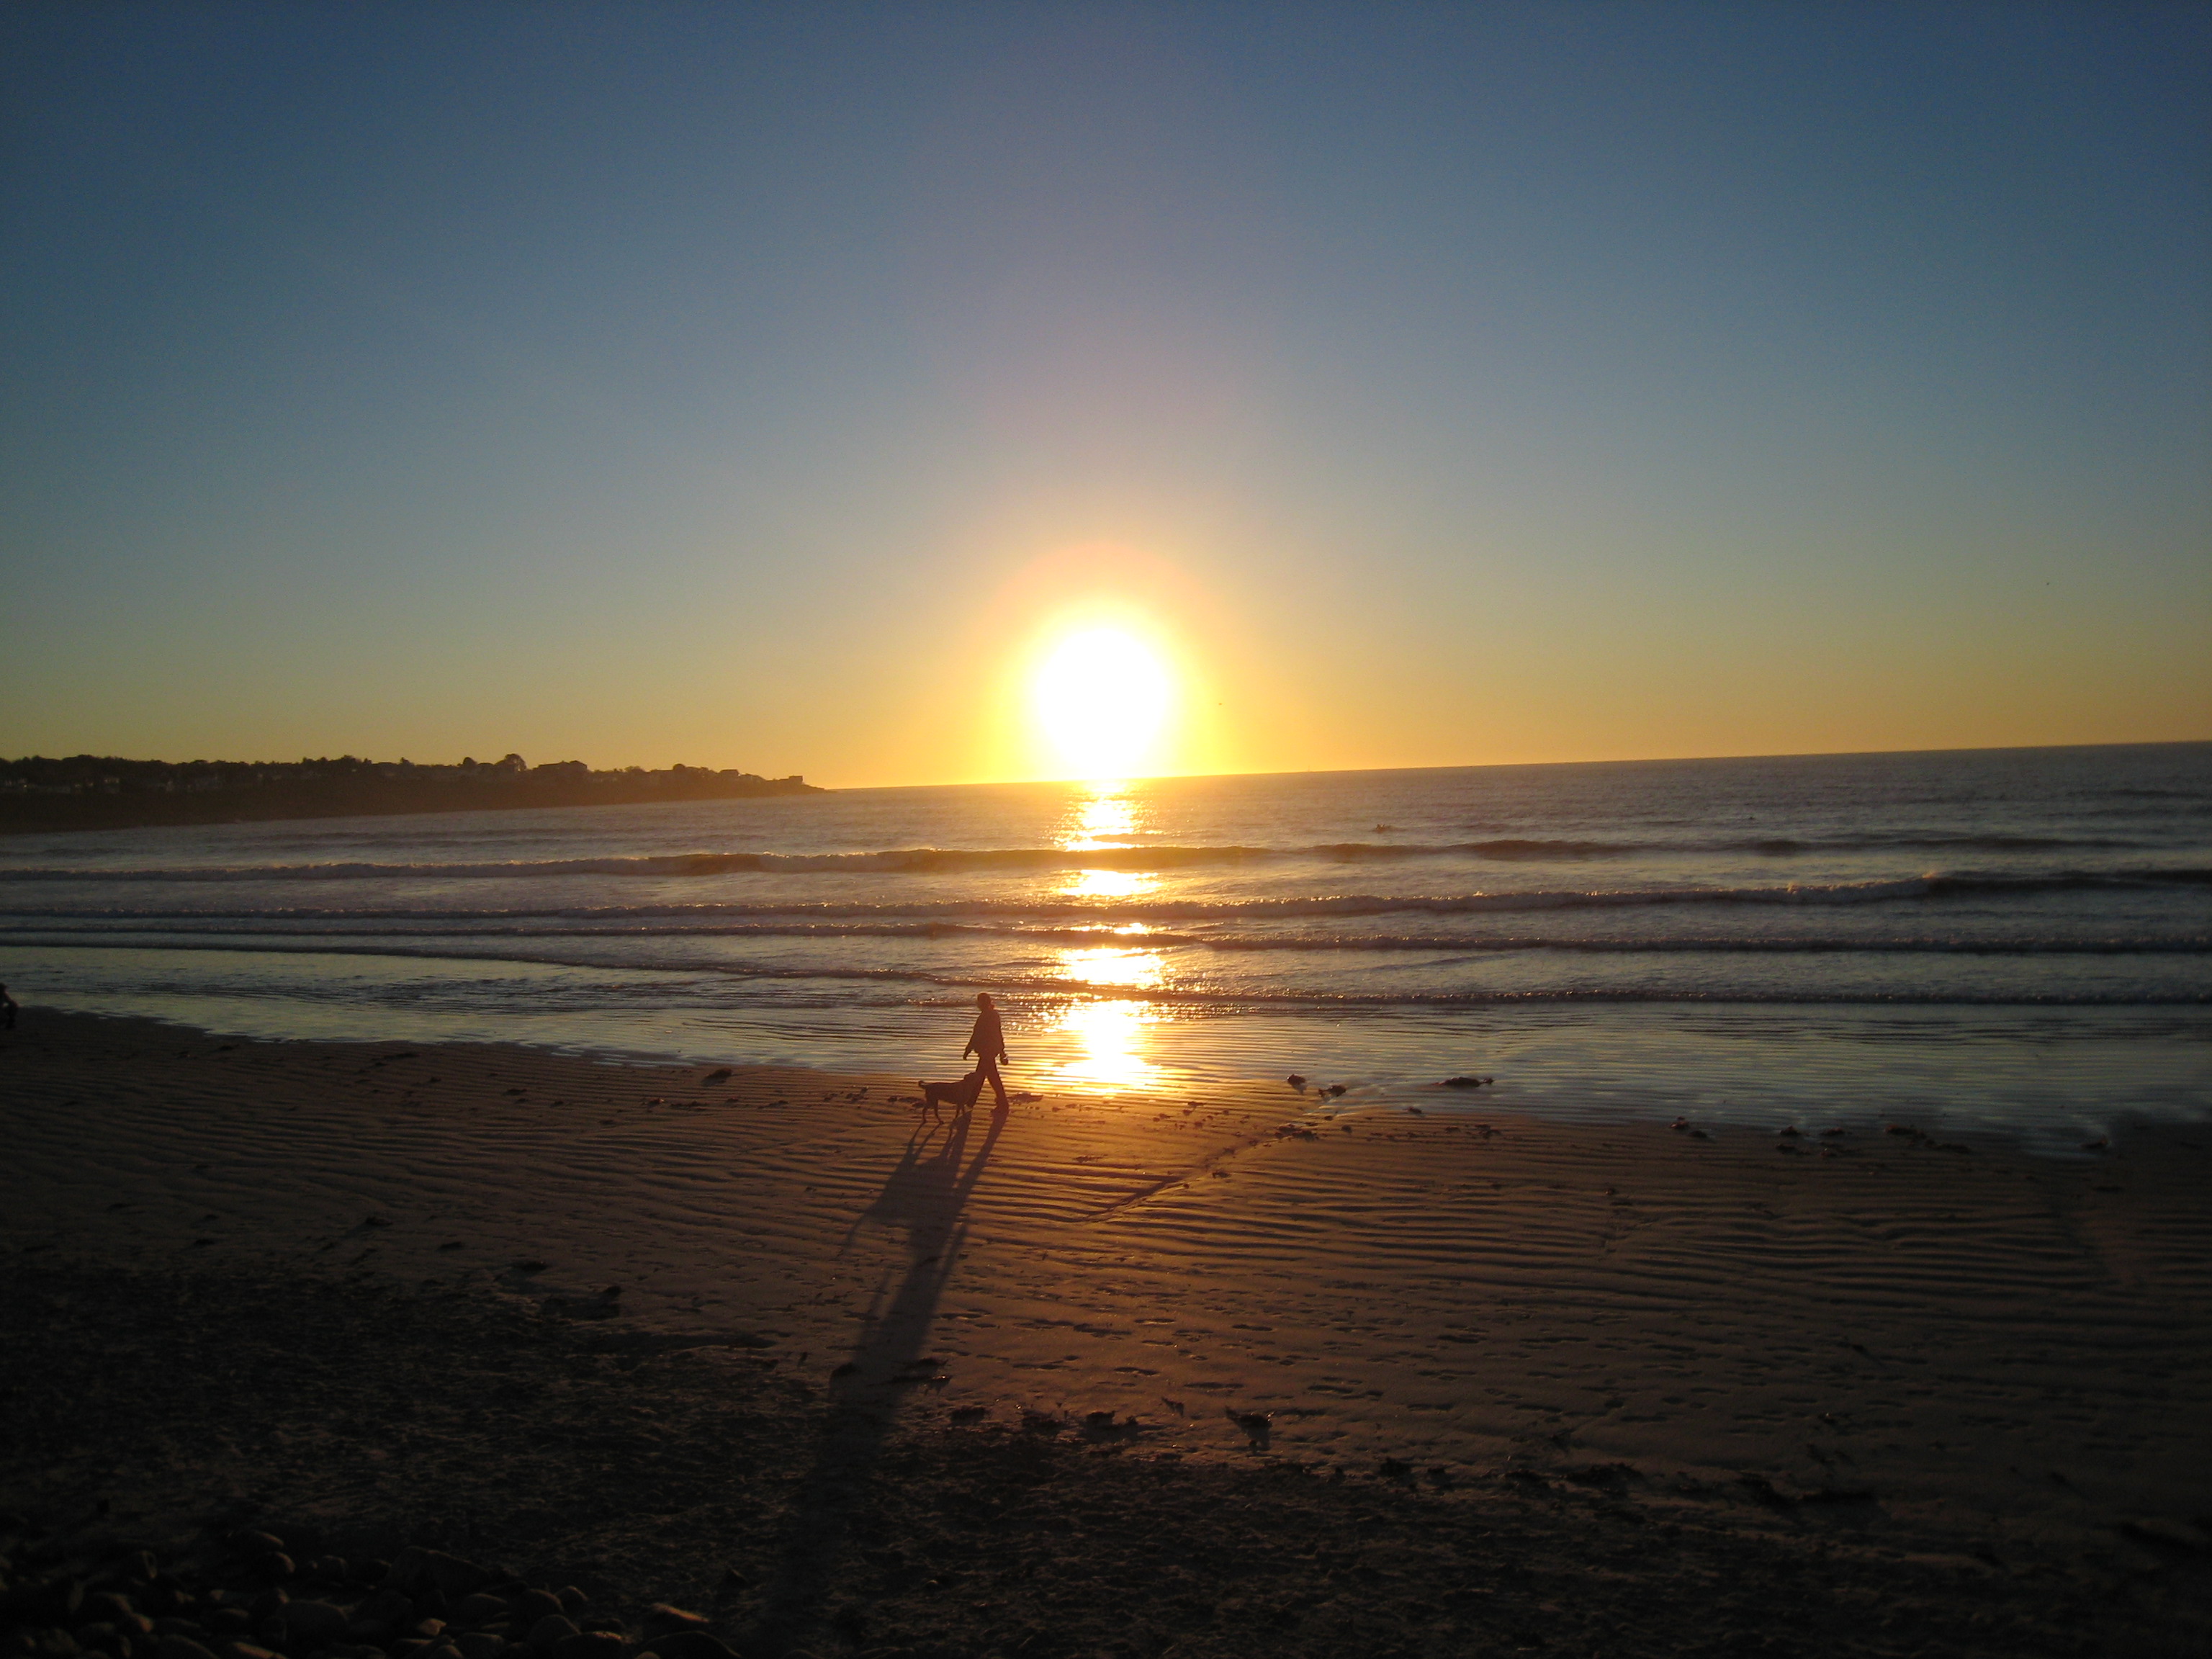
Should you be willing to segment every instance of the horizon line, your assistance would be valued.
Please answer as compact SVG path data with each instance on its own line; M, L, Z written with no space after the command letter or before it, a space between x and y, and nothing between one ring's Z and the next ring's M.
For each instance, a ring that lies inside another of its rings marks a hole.
M2192 738L2130 740L2073 744L1943 745L1923 748L1821 750L1774 752L1622 757L1577 760L1484 762L1382 767L1322 767L1200 772L1164 772L1112 778L1045 777L974 779L902 784L835 784L814 786L827 793L909 788L1069 787L1243 777L1255 778L1528 769L1553 767L1671 764L1705 761L1772 761L1825 758L1871 758L1911 755L1928 756L2048 752L2124 748L2176 748L2212 745L2212 736Z

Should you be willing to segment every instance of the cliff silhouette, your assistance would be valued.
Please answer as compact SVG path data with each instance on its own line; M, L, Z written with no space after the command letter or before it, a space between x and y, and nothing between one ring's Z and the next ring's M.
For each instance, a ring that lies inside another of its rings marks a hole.
M594 770L575 760L531 767L517 754L493 762L464 761L453 765L371 761L348 756L287 762L146 761L86 755L0 761L0 833L335 817L620 805L823 793L797 775L773 779L736 770L689 767Z

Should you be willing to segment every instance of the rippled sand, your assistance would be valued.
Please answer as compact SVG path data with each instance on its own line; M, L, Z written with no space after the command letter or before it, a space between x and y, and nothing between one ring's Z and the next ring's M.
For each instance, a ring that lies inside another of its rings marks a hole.
M1387 1112L1316 1123L1310 1093L1258 1081L1186 1102L1061 1095L934 1125L892 1099L911 1079L619 1066L501 1047L229 1043L153 1024L30 1012L0 1054L5 1234L103 1259L207 1267L252 1261L477 1285L567 1316L763 1340L797 1374L919 1422L1109 1413L1129 1451L1199 1460L1290 1459L1369 1474L1389 1458L1443 1479L1516 1468L1596 1483L1631 1478L1692 1504L1809 1511L1907 1534L2084 1550L2131 1528L2195 1536L2212 1479L2212 1128L2146 1128L2070 1160L1884 1133L1878 1101L1840 1138L1568 1126Z

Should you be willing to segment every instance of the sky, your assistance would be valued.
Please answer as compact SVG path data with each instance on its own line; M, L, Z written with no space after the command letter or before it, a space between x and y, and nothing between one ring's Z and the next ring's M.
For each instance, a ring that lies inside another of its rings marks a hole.
M0 752L263 759L326 754L704 764L856 786L1062 775L1030 687L1070 630L1113 630L1154 654L1171 693L1147 771L1200 773L2212 738L2212 8L2117 3L955 4L31 3L0 15Z

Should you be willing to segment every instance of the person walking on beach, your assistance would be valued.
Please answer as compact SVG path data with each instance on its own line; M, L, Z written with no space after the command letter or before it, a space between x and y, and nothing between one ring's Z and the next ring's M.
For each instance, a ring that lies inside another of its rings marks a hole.
M18 1006L15 1000L9 995L4 984L0 984L0 1030L15 1030Z
M990 994L979 993L975 1000L979 1012L963 1056L973 1053L978 1060L977 1070L993 1089L996 1108L1003 1109L1010 1103L997 1064L1007 1057L1000 1016Z

